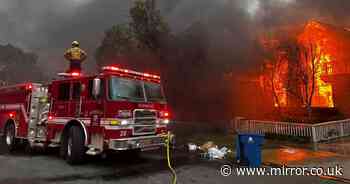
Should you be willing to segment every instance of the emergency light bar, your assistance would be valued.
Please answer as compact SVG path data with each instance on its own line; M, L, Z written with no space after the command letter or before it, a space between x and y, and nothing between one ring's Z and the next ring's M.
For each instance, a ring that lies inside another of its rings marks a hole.
M78 72L74 72L70 73L58 73L58 76L65 77L78 77L82 76L82 74Z
M137 72L132 70L123 69L113 66L106 66L101 68L103 69L101 70L106 71L113 71L122 73L135 75L138 76L150 78L158 80L160 80L160 76L150 74L146 73Z

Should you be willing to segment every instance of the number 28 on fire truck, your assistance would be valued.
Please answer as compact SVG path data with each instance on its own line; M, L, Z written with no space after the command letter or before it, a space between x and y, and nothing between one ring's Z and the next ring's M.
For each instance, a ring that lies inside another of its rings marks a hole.
M27 142L30 147L60 147L60 155L72 164L81 162L85 154L96 155L112 150L116 151L131 150L140 151L160 148L165 142L165 135L168 130L169 116L170 116L162 90L159 76L123 69L113 66L102 67L102 72L94 76L85 76L78 73L71 73L59 79L54 80L47 85L35 83L29 83L7 86L0 88L0 133L4 136L3 140L9 151L13 151L20 142Z

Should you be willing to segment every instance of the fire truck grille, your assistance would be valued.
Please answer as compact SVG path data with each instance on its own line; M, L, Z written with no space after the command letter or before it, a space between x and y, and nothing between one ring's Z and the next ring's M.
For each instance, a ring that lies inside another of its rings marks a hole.
M156 123L157 115L156 111L140 109L138 109L134 111L134 114L135 124L154 124Z
M135 118L156 118L157 114L156 115L156 111L146 110L135 110Z
M156 126L155 128L157 117L157 112L155 111L144 109L138 109L134 111L134 120L135 124L134 129L134 135L139 135L154 134L156 131Z
M143 124L152 125L156 124L156 119L135 119L135 124Z
M135 126L134 129L134 134L137 135L141 135L155 133L156 129L155 126Z

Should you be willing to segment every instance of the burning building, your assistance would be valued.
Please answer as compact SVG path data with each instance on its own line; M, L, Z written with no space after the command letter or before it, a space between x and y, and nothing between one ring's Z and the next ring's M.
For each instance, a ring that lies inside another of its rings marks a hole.
M314 22L310 23L305 32L307 34L313 34L314 39L318 39L319 46L322 54L321 61L322 66L320 70L323 71L319 77L321 81L322 80L320 91L321 94L329 94L332 96L324 96L327 98L332 98L333 105L342 113L347 116L350 116L350 107L348 103L350 95L349 93L350 89L350 52L349 54L350 46L350 30L345 28L339 28L331 25Z
M349 30L310 20L300 32L283 40L279 39L263 39L264 48L270 52L269 56L265 60L262 74L260 78L261 87L266 89L272 94L275 107L307 107L338 108L344 113L350 115L350 107L346 111L346 96L350 96L345 92L350 90L350 55L348 51L350 48L350 32Z

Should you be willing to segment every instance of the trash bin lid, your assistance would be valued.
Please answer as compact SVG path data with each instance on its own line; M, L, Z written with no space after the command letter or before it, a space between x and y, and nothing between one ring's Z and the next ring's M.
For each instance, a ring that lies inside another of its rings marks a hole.
M240 134L238 135L239 141L240 143L247 144L262 144L264 140L264 136L259 134Z

